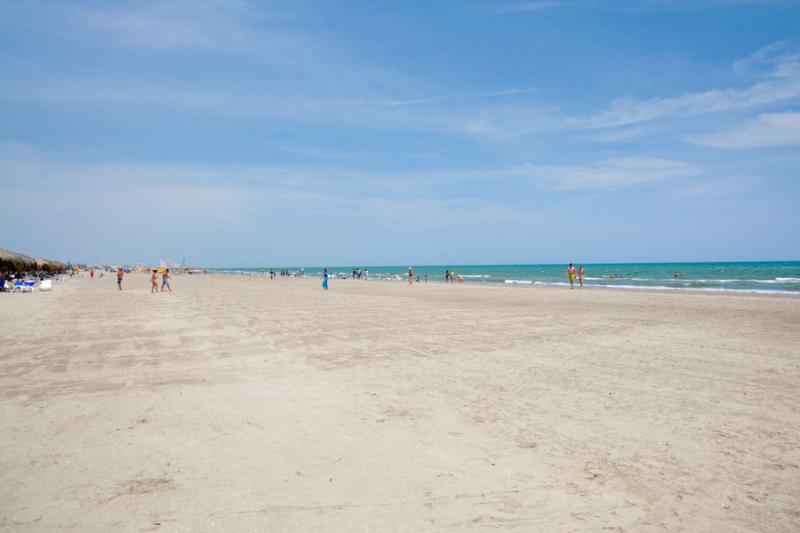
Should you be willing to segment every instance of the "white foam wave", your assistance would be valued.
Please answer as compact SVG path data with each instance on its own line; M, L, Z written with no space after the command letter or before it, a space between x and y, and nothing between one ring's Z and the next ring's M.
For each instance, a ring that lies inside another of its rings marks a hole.
M796 296L800 297L800 291L773 290L755 289L734 289L705 287L701 288L683 287L674 287L659 285L648 286L642 285L614 284L586 284L587 287L609 289L638 290L673 291L706 292L742 294L786 295ZM536 281L534 285L561 286L569 286L569 283L559 282L546 282Z
M508 280L508 279L504 281L504 283L509 284L522 284L526 285L533 284L533 282L529 280Z

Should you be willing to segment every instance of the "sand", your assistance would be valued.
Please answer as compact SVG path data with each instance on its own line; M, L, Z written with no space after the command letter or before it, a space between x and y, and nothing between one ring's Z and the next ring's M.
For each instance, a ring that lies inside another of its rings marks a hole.
M332 280L330 292L320 290L319 281L195 275L174 278L175 293L150 295L146 275L129 275L120 294L112 277L60 281L52 293L0 295L0 531L414 531L800 531L800 297L463 286Z

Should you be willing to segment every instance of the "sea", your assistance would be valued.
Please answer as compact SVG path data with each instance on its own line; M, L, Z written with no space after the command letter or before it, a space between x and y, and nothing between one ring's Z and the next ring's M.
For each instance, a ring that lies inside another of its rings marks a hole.
M586 270L585 285L589 287L633 290L696 291L800 295L800 261L779 262L716 262L694 263L615 263L583 264ZM415 277L420 276L420 282L443 282L446 270L454 271L466 284L504 285L524 287L539 286L569 286L566 273L567 264L522 264L514 265L413 265ZM368 270L369 281L406 282L409 265L397 266L379 266L360 265L327 267L332 278L351 279L354 269ZM271 266L242 268L209 268L208 272L257 276L265 276ZM324 267L272 266L276 272L287 270L292 273L303 272L305 276L321 277Z

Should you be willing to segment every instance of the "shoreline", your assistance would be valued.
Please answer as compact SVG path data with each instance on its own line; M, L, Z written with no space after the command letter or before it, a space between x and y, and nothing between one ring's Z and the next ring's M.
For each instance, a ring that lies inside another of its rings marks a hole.
M563 284L540 282L522 283L466 281L462 283L446 283L439 279L426 282L442 286L448 286L478 288L502 288L511 290L528 289L539 289L577 291L588 290L612 291L625 293L645 292L663 294L675 293L682 294L701 294L710 295L714 294L732 296L752 296L800 298L800 291L790 291L747 289L661 287L641 286L587 285L581 288L576 285L575 289L569 289L567 281ZM321 284L321 276L306 275L299 278L283 278L277 277L272 281L263 272L245 273L208 272L203 274L192 274L198 276L240 277L244 279L265 278L267 282L284 281L299 281L318 280ZM330 284L343 282L354 283L370 283L407 285L407 281L403 280L383 279L375 279L363 280L347 278L330 278ZM414 282L413 286L419 285L427 285L424 281Z

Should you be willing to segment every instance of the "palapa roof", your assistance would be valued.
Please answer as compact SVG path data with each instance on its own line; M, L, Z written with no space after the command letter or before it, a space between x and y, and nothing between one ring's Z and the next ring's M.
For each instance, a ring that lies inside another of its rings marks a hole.
M0 270L14 270L18 271L39 270L62 270L66 268L65 264L57 261L53 261L29 256L0 248Z

